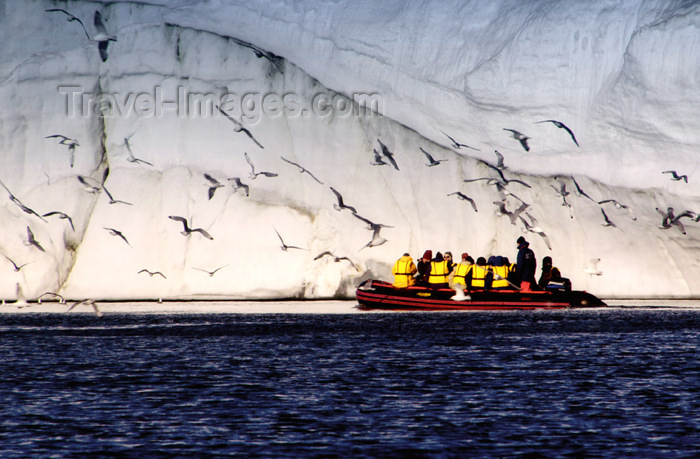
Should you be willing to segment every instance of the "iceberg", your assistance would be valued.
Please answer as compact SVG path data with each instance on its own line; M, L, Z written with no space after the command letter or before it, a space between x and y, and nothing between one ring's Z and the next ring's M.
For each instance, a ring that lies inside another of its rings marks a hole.
M68 2L58 12L55 2L7 0L0 11L0 182L0 298L15 299L19 288L30 302L48 291L73 299L143 300L154 299L340 299L352 297L356 286L367 278L390 279L392 263L406 251L418 258L425 250L516 258L516 239L524 234L539 259L548 255L575 287L605 297L697 297L700 293L700 205L698 108L700 101L700 3L693 1L629 0L619 2L483 1L256 0ZM96 41L95 11L111 37L106 55ZM44 251L28 240L28 228Z

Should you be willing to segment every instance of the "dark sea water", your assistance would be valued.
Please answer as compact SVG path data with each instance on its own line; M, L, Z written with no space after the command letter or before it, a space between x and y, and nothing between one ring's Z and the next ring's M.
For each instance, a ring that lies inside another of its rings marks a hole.
M163 457L240 456L287 457L471 457L529 456L534 457L700 457L700 309L612 309L571 311L362 314L177 314L108 314L101 318L88 314L0 314L0 457L74 457L97 456Z

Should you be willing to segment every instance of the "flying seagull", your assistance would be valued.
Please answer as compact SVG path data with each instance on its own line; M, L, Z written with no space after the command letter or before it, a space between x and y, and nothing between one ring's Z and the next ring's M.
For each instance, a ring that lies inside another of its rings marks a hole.
M526 151L529 151L530 147L528 145L527 140L531 138L521 133L516 130L504 128L502 129L511 132L513 138L519 141L523 147Z
M604 210L605 209L600 208L601 211L605 221L606 222L601 225L604 226L609 227L609 226L613 227L617 227L616 226L608 217Z
M155 275L159 275L165 279L167 279L165 275L159 271L152 272L147 269L142 269L136 274L140 274L144 272L148 274L150 276L148 277L153 277Z
M393 154L378 138L378 142L381 148L383 154L398 172L399 168L393 156Z
M211 185L208 190L208 199L211 200L217 188L220 188L225 186L222 184L216 179L210 175L206 173L204 173L204 177L211 183Z
M32 263L30 262L26 263L19 265L18 265L11 259L6 255L3 254L7 260L11 262L14 268L15 273L16 272L19 272L22 268L28 264Z
M181 222L184 228L181 234L188 236L193 232L199 232L203 236L208 239L213 240L213 238L208 232L201 228L192 228L188 225L188 221L184 218L179 216L167 216L172 220Z
M58 299L60 304L65 304L66 302L65 298L59 294L54 292L50 292L49 291L42 293L37 299L37 303L41 305L43 298L49 296L53 298Z
M40 251L45 252L44 248L41 245L35 238L35 237L32 231L29 226L26 227L27 231L27 240L24 245L32 245L38 248Z
M331 191L335 194L336 198L337 198L338 204L334 204L334 209L338 210L336 211L340 211L343 209L347 209L351 211L352 213L356 214L357 212L355 208L351 206L345 205L341 194L336 190L332 187L330 187Z
M525 203L521 203L517 210L511 212L506 209L506 200L492 202L498 207L498 211L501 216L508 215L511 222L511 224L515 225L515 221L523 211L529 207L529 205Z
M98 184L97 180L96 180L91 177L84 176L78 175L77 178L84 186L83 190L93 194L99 192L102 188L102 186Z
M119 200L115 200L111 194L106 188L103 184L102 188L105 192L107 195L109 199L109 204L119 204L132 205L134 204L125 201Z
M57 134L52 135L44 137L46 138L56 138L60 139L59 144L67 146L70 154L70 167L72 168L74 165L75 151L77 146L80 146L76 139L72 139L63 135Z
M597 264L601 261L600 258L594 258L589 261L589 265L582 271L590 276L594 275L597 276L601 276L602 272L598 269Z
M324 184L319 179L314 176L311 172L302 166L285 158L281 156L281 159L286 162L295 166L298 168L300 173L306 173L310 175L314 180L320 184Z
M129 138L124 138L126 149L127 147L128 156L127 160L130 162L135 163L141 163L153 166L153 164L149 162L135 157L132 150L129 142Z
M656 209L659 214L663 216L663 220L660 229L667 229L673 226L678 227L682 234L687 234L683 225L680 221L681 218L686 217L692 219L696 217L694 212L687 210L677 216L674 215L674 210L672 207L668 207L666 213L657 208Z
M279 175L276 173L262 171L264 172L255 172L255 167L252 161L249 156L245 151L244 153L245 159L251 168L250 178L252 179L256 179L258 175L262 175L266 177L276 177Z
M284 251L288 251L286 250L291 249L308 250L303 248L296 246L287 245L277 230L273 227L278 237L281 242L281 249Z
M673 181L677 181L684 180L687 184L688 180L687 175L678 175L676 171L674 170L668 170L670 171L665 171L661 173L670 173L672 176L671 180Z
M102 62L106 61L108 57L107 50L110 41L117 41L115 36L107 34L101 15L99 11L95 11L93 22L96 30L96 34L90 37L84 25L80 19L65 10L58 8L53 9L47 9L46 12L62 12L68 16L68 22L78 22L82 28L87 38L90 40L98 43L98 49Z
M31 215L35 215L43 221L46 222L44 218L32 209L23 204L17 197L13 195L11 191L7 188L1 180L0 185L8 192L9 198L12 202L18 206L24 212Z
M530 219L530 223L518 214L518 217L521 221L525 227L526 231L534 233L539 235L544 241L547 247L551 250L551 245L549 240L543 229L539 226L537 220L531 215L527 212L524 214Z
M241 122L237 120L232 117L217 105L217 109L227 118L234 124L234 129L233 127L234 132L241 132L245 133L248 137L262 149L265 148L257 141L249 130L245 128Z
M566 197L571 193L566 190L566 183L558 179L556 179L557 183L559 184L559 188L555 187L554 185L550 185L557 193L562 199L562 206L569 206L571 205L567 202Z
M507 167L504 163L504 157L498 150L494 150L494 154L496 155L497 159L497 163L495 167L500 170L506 169Z
M360 220L368 224L368 229L373 231L379 228L392 228L394 227L388 225L380 224L375 223L368 219L357 214L358 213L353 213L353 217L354 216Z
M468 145L457 142L455 139L441 130L440 132L444 134L452 143L451 147L455 149L459 149L463 147L471 149L478 151L480 151L479 149L472 147Z
M222 269L223 268L228 266L228 264L226 265L224 265L217 268L212 271L207 270L199 268L193 267L193 269L207 273L210 277L213 277L215 273Z
M380 153L374 148L373 147L374 161L369 163L372 165L376 165L378 166L385 165L389 165L382 158Z
M318 260L324 257L324 256L328 256L332 257L334 262L339 262L343 260L347 261L349 264L359 272L360 271L358 267L347 257L343 256L341 257L337 256L331 252L329 251L324 251L317 255L314 259L314 260Z
M98 307L97 304L94 299L84 299L86 300L79 301L72 304L65 312L68 312L81 305L88 305L92 307L97 317L101 317L104 315L103 314Z
M232 177L234 178L230 178L226 179L229 181L233 181L234 182L233 187L235 192L240 188L244 189L247 197L248 195L249 197L249 185L243 183L239 177Z
M473 199L458 191L459 192L454 192L447 194L447 196L456 195L459 199L468 201L471 205L476 213L478 210L474 200Z
M539 121L535 123L541 123L550 122L552 123L558 128L564 129L570 136L575 144L579 146L574 134L564 123L554 120L542 120L544 121Z
M421 147L420 148L420 149L424 154L427 158L429 162L430 163L426 164L429 168L430 167L438 165L442 162L444 162L448 160L446 159L436 160L425 150Z
M370 241L361 248L359 249L361 250L368 247L375 247L384 244L388 240L382 237L381 237L379 233L380 233L381 227L376 227L373 231L372 237Z
M111 235L119 237L130 246L130 244L125 236L120 231L113 228L106 227L102 227L108 231Z
M44 214L43 213L43 217L46 217L56 215L61 219L65 219L68 220L73 231L75 231L74 225L72 220L70 216L62 212L58 211L52 211Z
M632 220L636 221L637 219L633 214L632 210L626 205L623 204L614 199L608 199L599 201L598 200L598 204L601 205L609 203L613 204L616 208L626 210Z
M571 176L575 186L577 194L581 196L584 196L590 200L595 201L594 199L584 192L576 180L575 177Z

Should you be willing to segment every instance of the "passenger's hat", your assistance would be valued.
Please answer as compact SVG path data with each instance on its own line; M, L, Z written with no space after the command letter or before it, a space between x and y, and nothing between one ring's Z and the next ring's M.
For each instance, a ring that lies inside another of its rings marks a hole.
M469 256L467 252L463 252L465 253L462 253L461 257L463 258L461 259L465 259Z
M520 236L517 240L516 242L519 244L525 243L527 242L523 236Z
M422 258L425 259L432 259L432 251L430 250L426 250L424 253Z

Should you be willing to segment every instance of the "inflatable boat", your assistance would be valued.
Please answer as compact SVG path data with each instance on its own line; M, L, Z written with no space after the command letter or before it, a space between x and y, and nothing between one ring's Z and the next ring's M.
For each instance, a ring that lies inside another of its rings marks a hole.
M360 309L409 310L518 310L584 308L605 307L605 303L593 295L584 291L568 290L520 291L515 289L507 290L486 290L480 289L462 292L449 289L435 289L415 286L404 288L395 288L391 283L370 279L361 283L356 290L356 296Z

